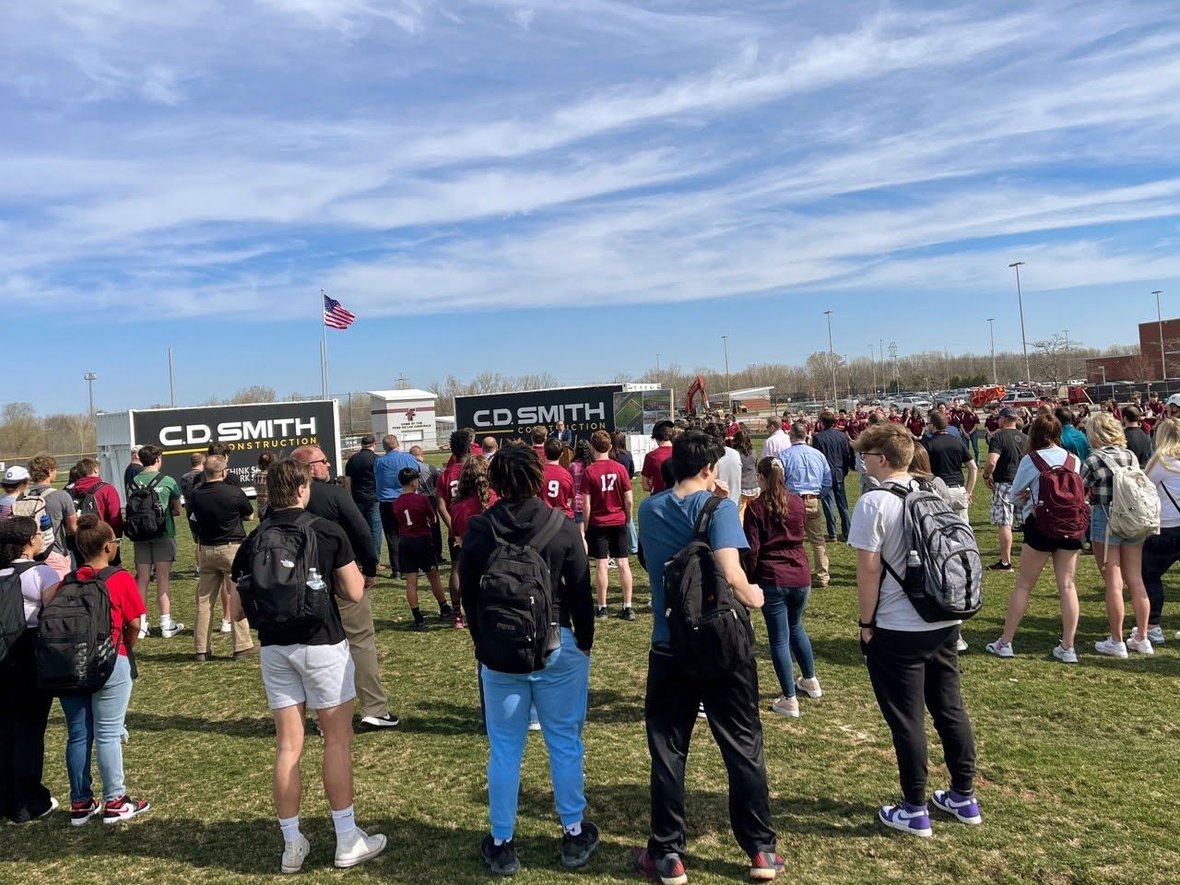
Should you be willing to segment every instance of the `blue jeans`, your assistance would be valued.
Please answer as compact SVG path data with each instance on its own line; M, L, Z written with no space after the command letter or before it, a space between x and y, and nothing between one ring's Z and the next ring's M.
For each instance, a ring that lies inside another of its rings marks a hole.
M847 538L849 529L850 516L844 480L833 481L832 486L828 493L821 498L828 537L836 537L835 517L838 513L842 537Z
M530 706L535 705L548 753L556 809L563 827L582 821L585 808L582 729L585 723L590 658L578 649L571 630L561 628L561 646L550 655L545 669L531 674L510 674L480 668L485 700L485 718L490 748L487 768L491 832L494 838L505 840L512 839L517 813L521 764L527 738Z
M633 515L629 524L630 551L633 556L638 553L638 539L637 528L634 516Z
M802 622L810 591L810 587L792 588L763 585L764 603L762 610L766 623L773 664L783 695L793 698L796 694L792 661L792 652L799 663L802 676L808 679L815 677L814 657L811 642Z
M66 760L72 803L93 799L91 772L91 749L96 746L97 763L103 786L103 796L106 801L120 798L126 794L121 743L132 686L129 661L125 655L119 655L113 672L107 683L94 694L62 695L61 702L66 721L67 734Z
M368 523L370 528L376 561L380 563L383 530L379 504L375 501L369 508L360 508Z
M974 459L978 464L980 455L979 442L979 430L973 430L968 436L968 440L973 454Z

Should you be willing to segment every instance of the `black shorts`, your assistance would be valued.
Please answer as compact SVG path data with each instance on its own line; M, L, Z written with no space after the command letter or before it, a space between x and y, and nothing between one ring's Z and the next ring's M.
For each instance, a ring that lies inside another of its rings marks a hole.
M1052 553L1058 550L1070 551L1081 550L1084 542L1080 539L1060 539L1047 537L1037 529L1034 520L1031 516L1025 520L1023 527L1023 543L1036 551L1046 553Z
M600 527L588 526L586 536L589 556L596 559L615 558L627 558L630 553L630 534L628 524L617 526L604 526Z
M429 537L412 537L400 536L398 549L399 567L402 575L417 572L428 572L437 567L438 563L435 553L433 539Z

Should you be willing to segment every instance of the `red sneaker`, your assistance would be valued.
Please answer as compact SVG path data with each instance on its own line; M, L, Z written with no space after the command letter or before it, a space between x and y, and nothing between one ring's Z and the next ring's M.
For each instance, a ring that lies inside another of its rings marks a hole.
M71 802L71 826L81 826L85 824L93 817L100 813L102 808L97 800L92 797L91 799L78 802Z
M760 852L752 857L749 873L750 880L757 882L772 881L785 869L785 860L775 852Z
M465 625L463 619L460 617L455 617L452 625L454 630L461 630L465 629Z
M150 810L150 805L147 801L134 799L127 795L120 798L106 802L103 817L104 824L117 824L129 820L138 815Z
M671 853L659 858L655 858L644 848L637 848L634 853L633 860L633 866L640 875L650 880L657 881L664 885L686 885L688 879L683 862L677 854Z

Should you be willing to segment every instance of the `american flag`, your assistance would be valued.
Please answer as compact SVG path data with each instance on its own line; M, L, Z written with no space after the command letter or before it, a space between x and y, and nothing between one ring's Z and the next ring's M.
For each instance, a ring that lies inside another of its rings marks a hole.
M355 314L347 310L337 301L323 293L324 311L324 323L327 327L339 330L347 330L356 318Z

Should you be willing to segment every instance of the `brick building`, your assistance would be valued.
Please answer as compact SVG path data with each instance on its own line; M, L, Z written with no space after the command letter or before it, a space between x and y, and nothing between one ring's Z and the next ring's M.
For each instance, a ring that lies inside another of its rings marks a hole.
M1086 360L1087 382L1100 383L1120 381L1156 381L1168 378L1180 378L1180 318L1163 320L1162 327L1167 372L1161 373L1162 367L1160 349L1160 323L1153 321L1138 324L1139 353L1125 356L1090 358Z

